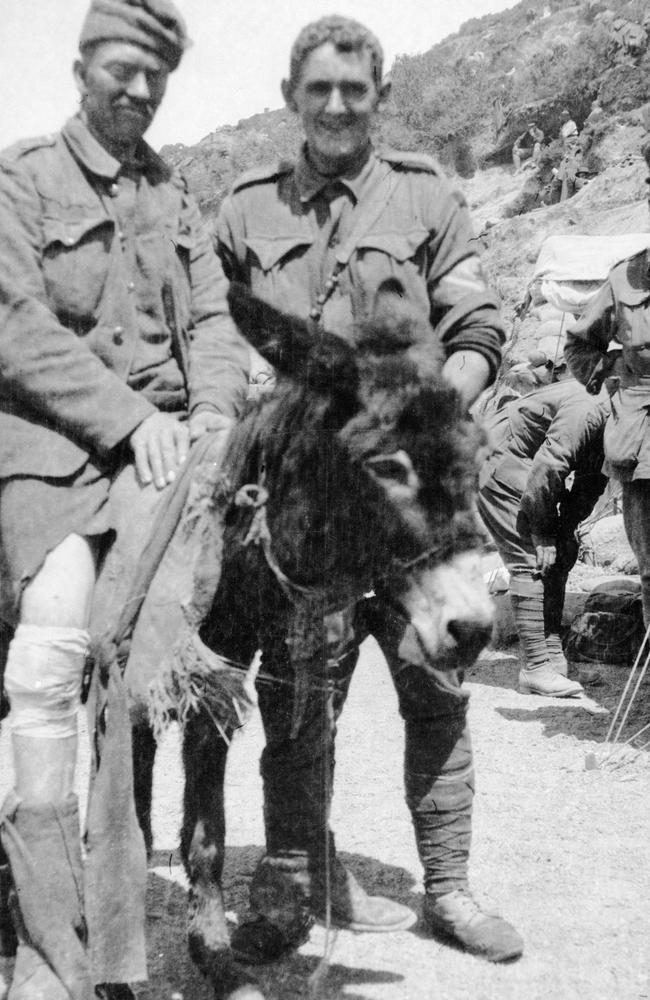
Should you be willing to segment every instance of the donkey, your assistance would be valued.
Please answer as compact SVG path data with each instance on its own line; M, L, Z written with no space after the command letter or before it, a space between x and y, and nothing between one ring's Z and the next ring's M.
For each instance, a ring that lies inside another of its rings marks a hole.
M356 346L283 314L233 286L230 309L243 334L277 370L277 386L254 401L232 435L224 463L234 496L254 486L254 508L232 504L225 515L220 580L200 634L205 645L232 662L246 665L278 635L309 645L327 613L346 607L380 584L407 617L429 659L442 671L470 663L489 639L493 611L478 565L479 536L474 515L475 480L482 433L461 409L457 394L441 378L442 359L429 326L404 310L399 296L389 286L378 296L373 324L359 332ZM224 779L229 733L215 727L213 712L198 708L184 724L183 749L185 784L181 848L190 883L189 942L192 957L210 980L216 1000L264 1000L251 975L235 962L229 948L221 888L225 844ZM142 724L134 732L136 806L147 844L151 847L150 786L155 742ZM264 544L250 544L252 512Z

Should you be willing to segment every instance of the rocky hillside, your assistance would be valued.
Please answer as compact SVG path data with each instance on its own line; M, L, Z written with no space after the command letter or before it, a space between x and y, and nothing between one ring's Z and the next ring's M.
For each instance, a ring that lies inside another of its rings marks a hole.
M513 174L512 168L496 166L478 172L470 179L458 179L457 184L463 189L472 213L486 269L502 300L510 334L505 363L511 364L525 357L540 323L557 315L547 306L533 307L521 321L516 312L524 299L542 243L549 236L567 234L602 235L605 240L609 235L644 232L650 228L646 179L648 171L640 150L650 137L643 122L645 115L640 110L612 115L599 144L603 165L601 172L571 199L509 218L500 218L506 206L516 199L524 181Z
M648 229L644 162L639 151L650 136L650 14L646 0L585 0L575 4L556 0L525 0L507 11L470 20L457 32L422 55L399 57L391 68L394 91L378 127L377 141L399 148L428 152L438 157L468 199L483 248L486 266L503 299L511 334L508 363L524 355L542 316L533 310L522 324L515 315L545 236L564 233L611 234ZM293 155L301 139L297 120L286 108L259 114L215 131L194 146L165 146L161 154L181 168L208 218L213 219L232 179L247 167ZM551 205L538 191L530 198L530 170L516 176L509 160L513 141L533 119L545 132L544 165L548 172L562 154L558 137L561 111L566 106L581 130L595 98L604 112L591 136L589 159L592 178L572 199Z

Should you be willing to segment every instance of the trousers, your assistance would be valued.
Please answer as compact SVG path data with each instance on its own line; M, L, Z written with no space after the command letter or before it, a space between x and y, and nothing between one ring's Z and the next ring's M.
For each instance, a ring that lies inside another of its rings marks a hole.
M650 622L650 479L640 479L623 483L623 491L622 495L624 524L629 543L637 559L641 581L644 621L647 627Z
M561 519L556 540L556 562L542 578L537 568L535 549L530 534L530 530L520 513L521 495L500 487L493 481L481 489L478 500L478 511L496 546L500 556L512 577L516 577L519 582L531 581L543 585L544 615L544 629L546 634L558 634L560 630L568 577L578 558L579 546L575 536L575 527Z
M442 688L436 676L435 665L425 663L405 618L381 596L366 598L329 620L325 654L309 665L310 684L297 732L292 730L296 678L287 647L280 637L264 649L258 683L259 704L266 736L261 765L265 797L265 823L268 856L305 853L316 868L320 867L326 843L333 844L329 830L329 813L334 772L336 723L343 709L363 639L373 634L386 658L398 696L399 710L405 725L405 791L428 892L441 895L467 885L474 779L471 741L466 715L469 694L461 689L462 672L453 673L451 691Z

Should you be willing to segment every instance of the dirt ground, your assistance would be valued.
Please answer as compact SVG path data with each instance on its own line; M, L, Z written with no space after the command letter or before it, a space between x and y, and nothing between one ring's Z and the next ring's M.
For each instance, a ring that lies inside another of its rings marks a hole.
M596 712L595 703L614 708L629 672L619 667L589 668L598 681L582 704L520 695L516 690L517 657L510 652L488 652L470 673L471 715L478 776L471 881L478 898L510 919L526 938L525 956L514 965L492 966L429 938L421 926L388 936L339 932L331 942L330 966L319 992L308 985L326 946L324 929L316 926L308 943L290 960L260 971L267 1000L299 1000L312 997L352 1000L639 1000L650 997L650 795L650 753L646 750L616 767L585 768L586 756L591 750L600 760L610 717ZM401 774L403 733L388 672L374 642L366 642L340 730L333 824L342 856L365 885L419 909L421 900L420 870L403 795ZM155 780L155 856L150 873L148 908L150 983L138 987L138 1000L209 1000L210 992L187 958L184 937L185 894L177 849L181 790L177 732L171 729L158 757ZM263 740L258 716L254 716L232 745L228 777L228 857L225 883L227 906L233 920L245 910L247 884L263 845L259 756ZM630 734L650 719L650 683L643 682ZM11 782L5 733L0 741L3 789ZM80 765L79 788L85 787L86 758Z

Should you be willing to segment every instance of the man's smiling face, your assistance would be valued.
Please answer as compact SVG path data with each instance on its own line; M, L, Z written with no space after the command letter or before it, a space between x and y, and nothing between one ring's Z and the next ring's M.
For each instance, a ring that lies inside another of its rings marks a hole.
M374 113L379 105L380 97L372 70L372 58L368 49L339 51L332 42L326 42L311 52L304 61L297 85L290 91L287 83L283 84L283 91L289 107L300 116L311 161L320 172L329 175L341 173L356 162L368 147Z

